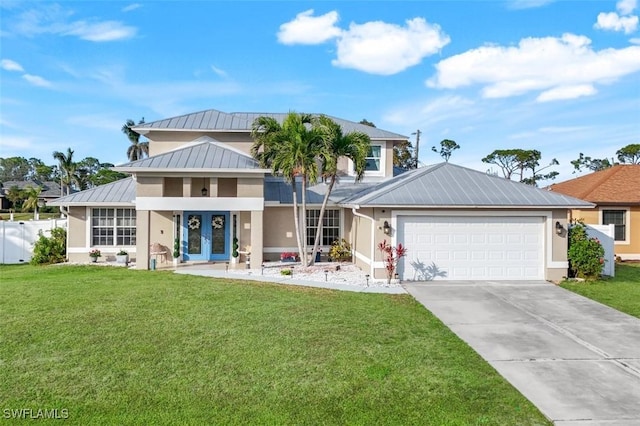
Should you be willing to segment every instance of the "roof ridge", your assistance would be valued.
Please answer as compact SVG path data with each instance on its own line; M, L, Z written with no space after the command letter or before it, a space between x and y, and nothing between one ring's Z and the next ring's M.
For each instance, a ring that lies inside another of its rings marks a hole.
M132 129L139 127L143 127L151 125L159 122L171 120L198 114L213 111L222 114L228 115L232 115L232 114L213 108L209 108L203 110L187 113L177 115L156 120L149 122L142 123L133 125Z

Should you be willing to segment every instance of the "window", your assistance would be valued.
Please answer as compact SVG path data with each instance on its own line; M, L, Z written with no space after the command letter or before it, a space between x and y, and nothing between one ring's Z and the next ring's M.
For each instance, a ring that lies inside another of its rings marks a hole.
M132 246L136 244L136 213L135 209L125 208L93 208L92 213L91 226L92 246Z
M615 232L614 241L626 241L626 210L602 210L602 224L606 225L613 224L615 225Z
M340 233L340 214L339 210L325 210L323 219L322 234L320 240L320 246L330 246L334 241L339 239ZM320 210L307 210L307 229L306 236L308 245L313 245L315 241L315 237L317 230Z
M372 145L366 158L366 164L365 171L381 171L381 155L382 147L379 145Z

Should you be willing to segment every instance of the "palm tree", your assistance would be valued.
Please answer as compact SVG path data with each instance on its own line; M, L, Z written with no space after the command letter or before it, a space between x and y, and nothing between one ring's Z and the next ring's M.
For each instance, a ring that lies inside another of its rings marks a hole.
M32 186L28 186L24 191L24 194L26 198L24 202L22 207L23 211L28 210L34 209L34 219L37 220L38 218L38 205L39 197L41 192L41 188Z
M315 256L318 250L322 233L323 218L330 195L338 178L338 162L341 157L348 157L353 163L357 181L361 180L364 174L366 167L366 158L370 149L370 137L364 133L355 131L344 135L340 126L330 118L323 115L318 118L316 124L316 128L322 134L323 146L320 155L322 163L322 175L329 180L329 185L325 193L322 205L319 213L318 224L315 237L313 249L309 265L312 265L315 260Z
M131 143L127 150L127 156L130 161L133 161L141 159L149 155L149 146L148 142L139 142L140 135L131 129L136 125L134 121L130 119L127 119L126 123L122 126L121 130L127 137ZM144 117L138 122L138 126L139 125L144 123Z
M294 223L298 248L302 263L307 265L307 246L305 234L306 226L306 191L308 183L316 183L318 176L318 170L317 159L322 148L322 142L321 135L313 125L312 115L289 112L281 124L272 117L260 116L254 122L252 128L252 136L254 140L251 150L253 157L257 159L263 167L270 167L274 175L280 174L292 187ZM302 211L300 215L297 194L297 177L301 182L301 201ZM300 216L302 220L300 224Z
M53 158L59 161L59 168L61 171L61 184L64 189L66 186L66 195L70 195L71 185L76 178L75 176L77 169L77 164L73 161L73 157L74 151L68 148L66 154L58 151L53 151Z
M6 197L11 203L12 209L16 212L19 202L24 200L25 196L24 191L19 188L19 187L14 185L9 188L6 192Z

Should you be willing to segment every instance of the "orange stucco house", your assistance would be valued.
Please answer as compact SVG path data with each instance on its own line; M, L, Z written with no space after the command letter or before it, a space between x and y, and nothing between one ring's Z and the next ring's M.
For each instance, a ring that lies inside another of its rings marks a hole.
M640 164L620 164L610 168L549 186L551 191L581 199L596 204L596 209L570 209L570 219L581 219L588 224L615 224L615 254L625 260L640 260Z

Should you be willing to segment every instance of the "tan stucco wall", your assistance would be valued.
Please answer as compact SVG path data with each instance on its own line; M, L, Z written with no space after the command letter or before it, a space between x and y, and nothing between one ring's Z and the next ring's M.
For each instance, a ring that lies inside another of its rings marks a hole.
M238 219L238 237L239 251L246 251L247 246L251 246L251 213L248 211L240 212ZM245 263L246 261L246 255L242 254L238 257L240 262ZM253 251L253 248L250 249Z
M172 132L152 131L145 135L149 140L149 155L153 156L179 148L202 136L208 136L215 140L217 140L243 152L250 154L250 148L253 142L249 133L223 132Z
M294 224L293 223L293 210L291 206L284 206L280 207L266 207L264 211L263 221L264 225L264 238L263 243L265 248L284 247L297 247ZM265 253L265 258L271 260L279 260L280 253L277 252L273 253Z
M136 213L137 232L136 237L136 269L149 269L149 258L150 212L142 210L138 210Z
M82 248L86 247L87 241L87 221L88 219L85 206L77 206L75 207L70 207L68 215L68 248ZM86 259L86 254L82 256Z
M264 193L264 180L263 176L258 178L237 178L237 197L263 197Z
M137 197L159 197L163 196L164 177L137 176L136 183L137 181L136 192Z
M182 197L183 193L183 179L175 177L164 177L164 188L163 195L166 197Z
M385 153L385 177L389 177L393 176L393 145L392 143L387 141L386 144L386 148L384 149Z
M236 197L238 193L238 179L234 178L218 178L218 197Z
M568 247L568 215L567 210L563 209L561 210L556 210L552 211L551 231L552 239L552 261L561 261L566 262L568 259L567 255ZM558 235L555 230L555 226L556 222L560 222L564 229L562 233Z
M210 183L210 179L206 177L191 177L191 182L189 196L192 197L202 197L202 188L206 188L208 192L207 196L211 196L209 189Z
M149 245L156 243L160 244L167 253L164 260L169 262L172 260L174 224L173 219L173 213L169 211L150 211L150 218ZM163 260L162 256L154 256L158 264Z

